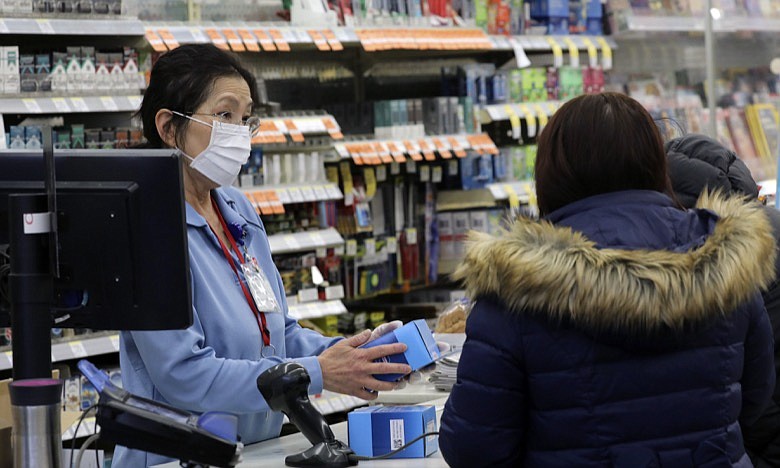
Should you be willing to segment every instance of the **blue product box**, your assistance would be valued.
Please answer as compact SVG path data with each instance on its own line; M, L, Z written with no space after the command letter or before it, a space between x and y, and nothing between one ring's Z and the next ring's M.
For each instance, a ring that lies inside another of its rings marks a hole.
M358 456L366 456L371 457L383 455L402 446L423 434L437 431L435 406L416 406L373 406L356 409L348 414L348 429L349 445ZM438 450L438 436L432 435L419 440L398 453L388 458L425 458Z
M368 348L386 344L401 342L407 345L407 349L404 353L388 356L378 361L407 364L415 371L423 368L441 357L438 347L425 320L421 319L411 322L360 347ZM402 378L403 374L379 374L373 376L379 380L394 382Z
M462 190L482 189L488 184L494 181L492 158L490 155L479 155L470 151L469 154L464 158L459 159L460 165L460 175Z
M568 0L536 0L531 2L531 9L530 13L532 18L536 19L549 18L568 18L570 12L569 9L569 4Z

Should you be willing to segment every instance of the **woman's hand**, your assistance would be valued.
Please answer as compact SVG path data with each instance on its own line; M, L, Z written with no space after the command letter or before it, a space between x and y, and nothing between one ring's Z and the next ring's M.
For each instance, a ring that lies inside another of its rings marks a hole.
M411 368L405 364L372 362L376 359L395 354L403 353L408 347L402 343L397 343L362 349L358 347L367 342L372 334L368 329L359 334L339 342L321 353L318 358L322 371L324 388L330 391L354 396L367 400L372 400L378 398L376 392L370 392L365 389L371 389L375 391L388 391L396 388L397 383L378 380L372 374L407 374L411 372Z

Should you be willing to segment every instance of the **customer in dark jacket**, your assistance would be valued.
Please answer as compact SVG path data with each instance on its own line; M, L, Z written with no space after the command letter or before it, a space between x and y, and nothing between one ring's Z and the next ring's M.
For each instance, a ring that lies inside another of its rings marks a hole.
M701 135L689 135L670 141L665 145L671 182L677 198L685 207L693 207L700 194L706 189L717 189L727 193L740 194L754 201L758 195L758 188L745 164L730 150L711 138ZM780 467L780 386L776 381L775 390L771 402L756 423L742 428L747 451L756 467ZM775 264L775 275L769 287L763 294L766 310L773 328L775 341L774 356L776 374L780 375L780 315L780 256ZM780 244L780 211L772 207L763 207L772 225L776 244Z
M765 214L755 205L717 196L704 196L696 210L684 211L671 199L663 143L650 115L635 101L618 93L581 96L564 104L540 135L536 168L536 189L542 221L519 220L499 238L474 232L466 258L456 273L476 301L467 323L467 340L462 351L457 380L442 415L440 445L445 460L453 467L750 467L739 425L754 423L769 400L775 381L771 330L758 292L774 275L774 243Z

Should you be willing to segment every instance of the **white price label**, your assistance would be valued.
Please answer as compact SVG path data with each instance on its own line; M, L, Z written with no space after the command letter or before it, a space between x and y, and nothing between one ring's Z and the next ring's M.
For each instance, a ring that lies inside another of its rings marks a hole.
M79 97L73 97L69 99L71 103L76 112L89 112L89 108L86 103L84 99Z
M394 235L390 237L386 238L386 243L387 253L390 254L396 254L398 249L397 248L397 239Z
M327 192L324 186L314 186L313 188L315 199L316 201L320 201L327 200L328 198Z
M28 98L24 99L21 99L24 105L28 112L33 113L42 113L42 110L39 104L36 99Z
M417 168L416 163L414 160L409 159L406 163L406 169L407 173L415 173L417 172Z
M190 30L189 30L193 37L194 42L199 43L207 43L211 42L201 29L195 28L190 28Z
M12 353L11 351L7 351L2 354L4 358L5 361L7 361L9 368L13 366L13 360Z
M343 197L343 196L340 190L337 185L333 184L334 185L330 185L326 186L326 190L328 194L328 198L335 199L339 199Z
M357 252L357 241L353 239L349 239L346 243L346 255L352 257L356 256Z
M346 148L347 147L343 144L335 144L334 148L339 156L343 159L345 158L349 158L349 153Z
M338 257L344 256L345 254L345 247L342 245L334 248L334 255Z
M56 34L56 33L52 25L48 19L37 19L36 22L41 33L44 34Z
M394 175L396 175L400 174L400 164L397 162L392 162L390 165L391 174Z
M318 232L308 232L309 236L314 246L323 246L327 245L327 243L324 237Z
M60 112L66 113L70 113L71 109L67 102L65 98L52 98L52 101L56 109Z
M421 166L420 167L420 181L422 182L426 182L430 181L431 177L431 169L429 165L423 165Z
M109 337L109 338L112 348L116 351L120 351L120 340L118 335L113 335Z
M9 33L9 30L7 26L4 21L0 19L0 33L5 34L5 33Z
M432 168L431 181L434 183L439 183L442 181L443 175L443 170L441 166L436 166Z
M520 42L514 38L510 39L516 60L517 68L525 68L531 66L531 61L527 56Z
M301 190L295 187L292 187L288 189L288 190L291 200L292 203L300 203L305 201L302 192L301 194Z
M69 343L69 347L73 356L77 358L86 357L88 354L82 342L80 341L74 341Z
M284 235L283 238L283 242L288 247L286 248L295 250L300 249L300 245L297 239L292 235Z
M133 110L136 110L140 108L142 101L142 96L133 95L127 97Z
M377 182L383 182L387 180L387 170L385 165L381 165L376 167L376 178Z
M298 291L298 301L302 303L317 301L318 299L318 292L317 288L309 288L307 289L302 289Z
M336 300L344 298L345 294L343 285L336 285L327 287L325 291L325 295L327 300ZM343 306L339 303L334 303L335 313L339 313L343 311Z
M327 248L323 247L320 247L316 249L316 254L317 258L323 258L327 257Z
M417 243L417 229L415 228L407 228L406 231L406 240L409 245L416 245Z
M100 100L105 110L110 111L118 111L118 106L113 98L109 96L102 96L101 95Z
M282 188L278 188L275 190L279 201L283 204L288 204L292 202L292 200L289 194L287 189Z
M455 176L458 174L459 168L459 161L456 159L454 159L449 161L448 166L448 176Z
M307 202L314 201L317 199L317 198L314 191L313 191L311 187L306 186L300 188L301 193L303 200Z
M329 400L324 398L320 398L318 401L318 408L322 414L330 414L335 412L335 411L331 404Z
M372 256L376 255L376 243L375 239L371 238L364 241L365 253L366 256Z

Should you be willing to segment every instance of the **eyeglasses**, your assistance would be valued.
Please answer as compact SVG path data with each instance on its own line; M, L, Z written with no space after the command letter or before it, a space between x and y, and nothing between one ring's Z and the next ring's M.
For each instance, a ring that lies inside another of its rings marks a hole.
M232 117L234 113L233 112L225 111L226 112L214 113L195 113L193 112L181 113L185 116L194 116L198 115L205 116L210 116L223 123L239 125L248 127L251 136L255 135L259 129L261 121L260 117L255 116L251 116L247 118L243 118L238 122Z

